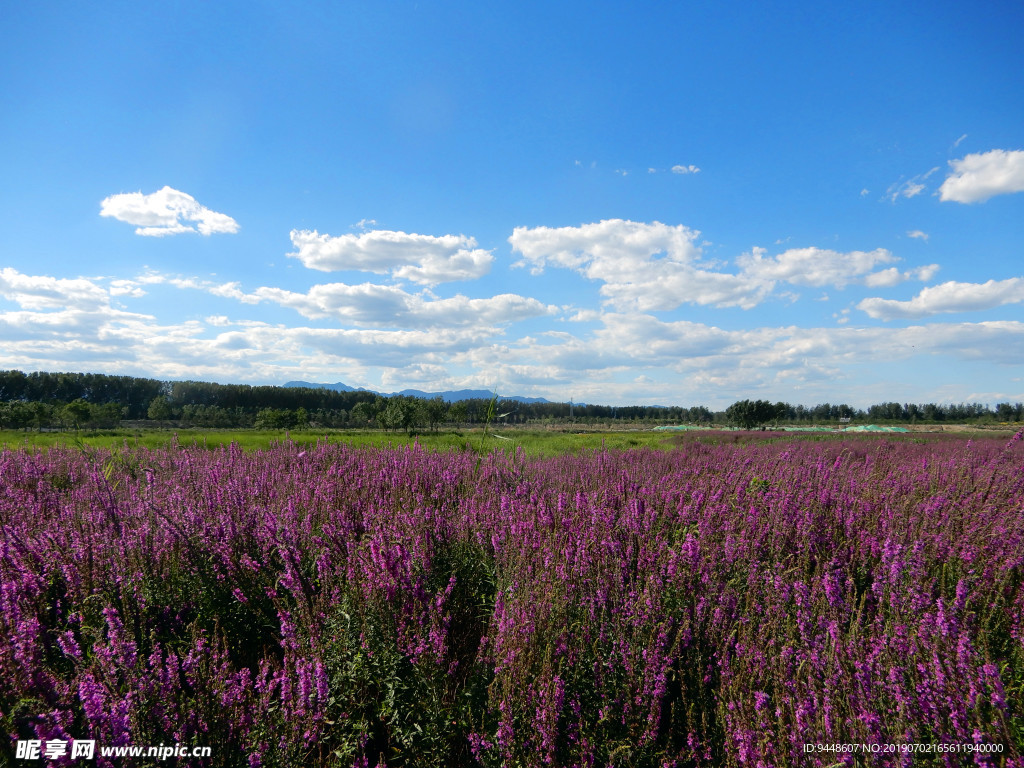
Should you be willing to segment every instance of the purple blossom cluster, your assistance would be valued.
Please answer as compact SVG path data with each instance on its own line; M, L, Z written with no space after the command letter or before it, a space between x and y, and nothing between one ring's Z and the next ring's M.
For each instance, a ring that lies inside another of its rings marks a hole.
M176 743L212 746L218 766L690 766L1024 766L1024 441L906 442L861 438L837 442L688 443L672 451L601 451L535 459L522 454L360 449L330 443L302 449L289 443L250 453L239 448L5 451L0 456L0 725L0 760L13 764L17 739L93 739L104 745ZM806 743L999 745L999 751L844 753L808 753Z

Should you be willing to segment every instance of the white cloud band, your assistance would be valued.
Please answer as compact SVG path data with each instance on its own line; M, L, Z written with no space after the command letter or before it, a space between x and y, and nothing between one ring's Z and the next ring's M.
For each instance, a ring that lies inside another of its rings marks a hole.
M296 251L287 255L299 260L307 268L323 271L359 270L380 274L390 274L394 277L428 285L451 281L477 279L489 271L494 256L488 251L478 248L474 238L463 235L432 236L385 230L375 230L358 234L334 236L306 230L292 230L290 237Z
M547 265L571 269L602 283L600 291L609 305L622 310L658 311L671 310L685 303L750 309L766 298L779 282L815 287L830 286L842 288L849 284L861 283L874 286L891 285L915 277L926 280L938 269L935 265L903 272L893 268L873 272L877 266L900 261L887 250L841 252L816 248L791 249L770 258L762 247L737 258L738 273L713 270L714 265L702 260L701 250L694 244L699 233L682 225L670 226L659 222L643 223L615 219L573 227L516 228L509 240L514 250L523 256L519 266L530 266L533 273L541 273Z
M495 380L523 394L564 392L570 382L578 398L593 402L636 401L636 381L648 376L647 390L677 403L683 398L711 405L744 392L797 392L808 398L834 391L849 363L908 361L922 355L943 355L980 365L1003 364L1016 367L1024 356L1024 322L936 323L902 328L880 327L840 328L760 327L733 331L692 321L664 321L645 314L604 313L591 319L598 327L576 333L550 331L509 341L496 325L534 312L531 298L502 295L478 300L459 296L434 302L381 286L385 314L397 306L407 327L337 328L272 325L263 320L216 315L202 321L168 322L166 318L117 309L110 297L141 300L141 287L165 282L178 287L211 290L211 284L149 274L134 281L105 278L63 278L24 274L7 267L0 271L0 295L19 306L0 310L0 366L44 370L81 369L151 376L261 382L303 378L328 381L344 368L347 382L373 386L386 369L390 380L423 380L425 389L476 386L483 380ZM313 318L318 312L356 322L344 307L351 301L373 322L376 310L359 297L372 293L364 286L326 285L303 294L265 287L247 295L231 283L215 286L221 296L291 305ZM981 284L946 284L921 292L931 307L981 308L1024 299L1024 278ZM860 387L883 386L885 378Z
M873 318L887 321L895 319L920 318L936 314L986 310L1000 306L1024 301L1024 278L1017 277L1000 281L990 280L984 283L968 283L951 281L922 289L918 295L906 301L877 298L866 298L856 306Z

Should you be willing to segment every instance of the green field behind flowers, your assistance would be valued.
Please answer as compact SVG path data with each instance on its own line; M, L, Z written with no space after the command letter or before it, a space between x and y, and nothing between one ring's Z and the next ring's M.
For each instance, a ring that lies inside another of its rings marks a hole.
M521 449L530 455L555 455L583 450L646 448L670 449L691 443L716 444L787 440L824 441L843 439L842 432L783 433L706 430L681 433L669 433L644 429L618 431L604 430L577 430L568 425L550 429L481 429L419 433L411 435L402 432L378 430L241 430L163 429L30 432L0 429L0 448L46 449L54 446L70 448L85 447L104 449L134 447L154 449L194 445L211 449L236 444L244 450L263 450L282 443L313 446L319 443L381 448L419 445L429 450L469 450L481 453ZM958 432L920 432L886 437L892 439L913 442L939 440L1006 439L1014 433L1012 429L964 429Z
M235 444L245 450L265 449L277 444L290 442L297 445L336 444L376 448L401 447L417 444L429 450L468 450L483 452L521 448L530 453L562 453L588 449L650 447L670 448L675 442L663 433L648 431L575 433L570 431L512 430L497 433L480 430L415 434L377 430L319 431L251 430L120 430L75 432L30 432L0 431L0 445L11 449L63 447L120 448L125 447L166 448L172 445L214 448Z

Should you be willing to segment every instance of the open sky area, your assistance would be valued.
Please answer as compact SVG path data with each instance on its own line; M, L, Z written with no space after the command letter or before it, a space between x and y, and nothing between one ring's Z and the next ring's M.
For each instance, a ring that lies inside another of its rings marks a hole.
M383 391L488 388L505 394L609 404L724 405L745 398L804 403L1024 401L1024 5L1017 2L699 3L241 2L39 2L6 4L0 31L0 369L83 371L229 383L339 382Z

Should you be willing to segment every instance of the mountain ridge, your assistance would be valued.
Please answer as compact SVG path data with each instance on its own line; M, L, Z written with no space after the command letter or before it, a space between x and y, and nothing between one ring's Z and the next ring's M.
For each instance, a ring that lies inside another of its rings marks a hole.
M473 399L491 399L495 393L489 390L479 389L450 390L438 392L429 392L413 389L407 389L396 392L386 393L368 389L351 387L341 382L336 382L332 384L316 383L296 380L287 382L282 386L292 388L302 387L316 389L327 389L342 392L368 392L386 397L401 396L410 396L419 398L430 399L440 397L447 402L456 402ZM523 396L514 396L498 395L498 400L508 400L526 403L547 403L552 402L544 398L531 398Z

